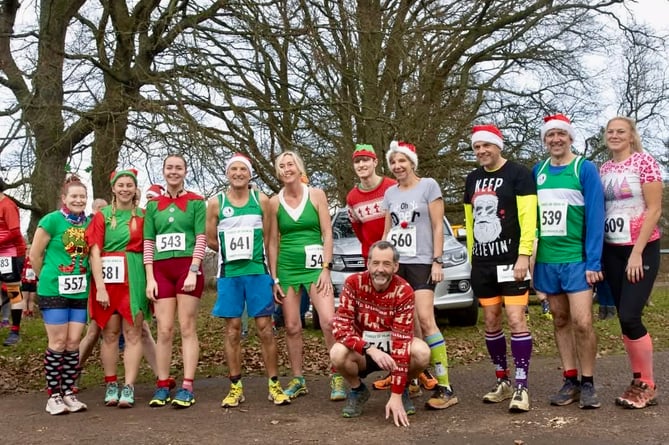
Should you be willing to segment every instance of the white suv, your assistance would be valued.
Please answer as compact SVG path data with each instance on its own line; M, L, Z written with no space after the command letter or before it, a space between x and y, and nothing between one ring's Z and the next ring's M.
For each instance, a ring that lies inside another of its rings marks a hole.
M439 315L447 316L451 324L463 326L476 325L478 318L478 303L474 296L470 282L471 266L468 260L466 248L454 237L451 227L446 218L444 218L443 269L445 279L436 285L435 292L434 306ZM350 274L362 271L366 269L361 252L361 245L353 232L346 209L337 212L332 218L334 245L333 265L331 276L335 291L335 307L339 302L339 296L345 280Z

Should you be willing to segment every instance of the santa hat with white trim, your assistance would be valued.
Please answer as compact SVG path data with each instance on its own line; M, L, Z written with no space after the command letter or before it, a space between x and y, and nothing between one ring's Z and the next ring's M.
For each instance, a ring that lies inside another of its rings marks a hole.
M504 147L503 136L501 132L495 125L490 124L488 125L475 125L472 129L471 143L473 147L476 142L485 142L496 145L501 149L502 151Z
M544 123L541 129L541 141L543 142L547 132L553 129L558 129L566 131L570 136L573 141L575 138L575 133L570 121L569 118L562 114L558 113L559 114L543 117Z
M232 163L236 162L240 162L244 164L247 168L248 169L251 176L253 175L253 170L251 162L247 157L240 153L236 153L226 162L225 167L226 174Z
M165 190L163 186L159 184L153 184L149 186L145 193L145 196L149 199L157 197L163 195L164 191Z
M401 153L408 157L408 158L413 164L415 170L418 166L418 160L416 152L416 147L412 144L406 142L400 141L391 141L389 149L386 155L388 165L390 165L390 159L392 154L397 153Z

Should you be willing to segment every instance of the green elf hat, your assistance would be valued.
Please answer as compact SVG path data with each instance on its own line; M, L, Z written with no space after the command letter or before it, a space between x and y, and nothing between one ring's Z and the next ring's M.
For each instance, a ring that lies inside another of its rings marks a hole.
M352 157L354 159L357 157L364 156L369 157L376 160L377 158L373 146L369 144L356 144Z
M110 176L110 181L111 185L115 185L113 184L122 176L128 176L134 179L135 184L137 184L137 178L138 172L136 169L132 168L130 169L125 169L113 171Z

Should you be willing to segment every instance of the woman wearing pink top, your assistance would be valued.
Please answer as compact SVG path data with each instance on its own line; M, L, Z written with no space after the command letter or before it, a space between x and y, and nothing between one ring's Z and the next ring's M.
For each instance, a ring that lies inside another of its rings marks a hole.
M651 338L642 321L642 311L651 293L654 281L658 272L660 260L660 233L657 225L661 214L662 192L663 186L661 173L657 161L649 154L643 151L640 138L633 120L625 117L615 117L608 122L606 129L606 144L613 158L600 167L600 175L605 191L606 212L605 225L605 243L602 258L607 281L610 285L618 312L624 343L633 373L633 380L623 394L616 399L616 404L629 408L642 408L656 404L656 389L653 373L653 347Z

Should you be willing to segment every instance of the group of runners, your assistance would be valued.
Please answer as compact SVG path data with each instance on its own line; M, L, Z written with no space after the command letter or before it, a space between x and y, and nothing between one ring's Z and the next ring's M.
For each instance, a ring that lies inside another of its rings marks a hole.
M412 400L422 386L433 392L424 405L429 409L444 409L459 403L449 380L446 344L433 312L434 288L443 278L444 208L440 186L434 179L419 176L416 146L393 140L385 155L393 179L377 175L378 158L372 145L360 144L353 151L353 168L360 182L346 197L350 218L368 268L346 279L336 314L332 282L333 240L327 197L322 190L305 184L306 166L297 152L284 151L274 161L282 189L271 199L251 185L253 161L238 153L226 160L227 189L208 200L183 188L188 171L184 157L170 154L163 162L164 189L153 186L145 210L139 207L138 171L119 168L111 176L112 201L90 217L86 214L87 188L76 176L69 176L62 187L62 207L41 219L30 247L29 260L48 337L44 366L48 391L47 412L54 415L86 410L75 389L85 349L80 343L89 314L92 321L87 338L103 337L101 353L106 385L105 405L129 408L135 404L134 387L142 355L146 356L158 378L149 406L187 408L195 403L194 379L199 357L196 321L204 285L202 264L207 246L218 253L217 298L211 314L226 320L225 349L231 387L220 405L234 408L245 401L241 364L241 319L244 309L254 318L268 380L268 400L281 406L310 391L302 370L303 348L300 302L305 290L318 313L331 360L331 401L344 400L343 417L359 417L370 394L362 379L375 370L388 372L373 387L391 390L385 413L398 425L409 425L408 416L417 412ZM605 278L612 291L634 380L615 402L625 407L642 408L655 403L651 339L640 318L659 267L659 221L663 183L657 162L643 150L634 122L621 116L608 121L605 136L612 159L598 169L571 150L576 135L568 117L557 115L546 117L540 134L549 156L531 170L503 156L504 139L495 125L474 126L470 143L480 166L467 176L464 196L465 218L474 292L483 309L486 345L495 369L495 386L482 399L489 404L509 400L509 411L522 413L530 409L528 390L532 339L525 315L530 284L530 263L534 263L533 286L548 295L564 374L563 386L549 401L558 406L578 401L581 408L600 407L594 384L596 340L592 324L592 286ZM12 322L24 310L20 287L25 252L16 204L0 192L0 274L12 303ZM276 305L282 307L291 377L285 389L280 382L272 319ZM183 378L179 386L169 375L176 319L182 342ZM515 373L511 380L502 315L506 314ZM119 334L125 339L123 385L118 383ZM158 327L155 342L145 321L151 317L151 308ZM18 341L19 329L12 327L9 343Z

